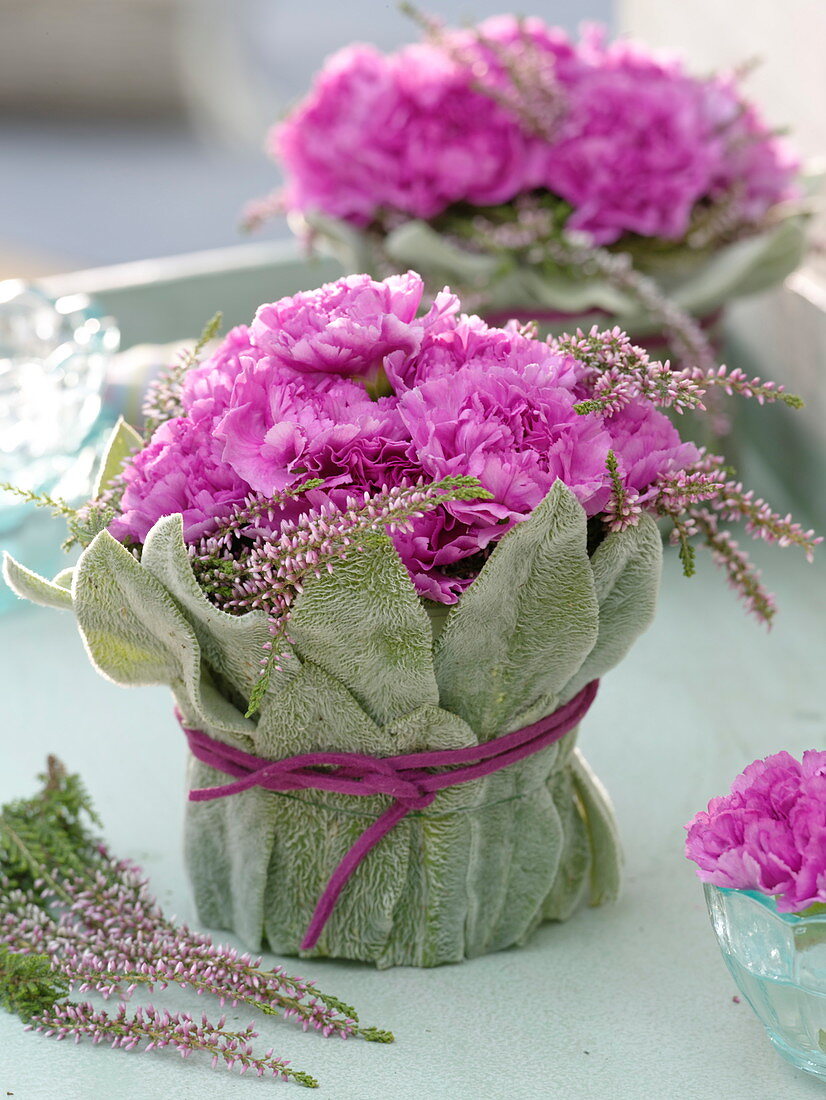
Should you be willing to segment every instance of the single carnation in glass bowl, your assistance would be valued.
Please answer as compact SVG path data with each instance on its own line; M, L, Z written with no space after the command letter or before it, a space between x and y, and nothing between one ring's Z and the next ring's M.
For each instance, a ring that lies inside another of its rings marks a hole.
M653 360L617 328L540 340L532 326L494 327L467 313L447 287L426 304L423 279L411 271L378 281L363 273L264 305L205 359L197 351L156 383L148 397L143 436L121 424L105 458L97 497L68 519L72 538L84 548L77 565L49 582L7 559L6 578L19 595L74 611L94 664L118 684L168 683L190 752L185 854L201 920L279 953L340 956L389 965L437 965L523 943L542 921L567 919L586 898L595 904L614 898L619 886L619 844L610 802L576 746L577 729L594 698L599 678L619 663L654 615L661 568L660 519L670 526L689 574L696 543L707 545L758 618L771 619L774 604L725 525L742 518L752 534L812 552L817 539L739 486L719 459L682 438L665 413L702 407L705 394L717 387L767 400L788 399L777 387L724 370L679 372Z
M706 811L700 811L687 826L686 856L697 864L697 872L704 884L711 921L728 968L781 1054L794 1065L826 1081L826 752L809 750L798 760L785 751L753 762L733 781L729 795L712 799Z
M299 233L334 249L348 270L420 270L433 294L447 281L472 309L496 325L512 317L539 321L546 332L615 325L682 360L710 364L709 334L716 333L721 310L731 299L775 285L799 264L805 248L806 201L798 161L741 88L741 73L693 76L679 58L655 53L628 39L609 42L603 29L589 24L577 40L538 18L496 17L457 31L413 12L423 30L423 40L389 54L355 43L327 59L306 97L272 130L267 147L285 174L283 190L249 206L245 220L252 226L275 211L286 212Z

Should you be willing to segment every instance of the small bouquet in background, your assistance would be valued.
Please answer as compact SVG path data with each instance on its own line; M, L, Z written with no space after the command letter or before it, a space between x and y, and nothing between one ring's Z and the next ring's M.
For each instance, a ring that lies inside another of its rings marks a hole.
M699 812L687 825L686 856L697 865L697 874L705 884L706 902L719 945L731 974L763 1025L779 1053L800 1069L826 1081L826 751L809 750L798 760L785 751L751 763L732 783L730 794L710 800L707 810Z
M677 372L653 361L618 330L539 340L531 326L496 328L464 313L447 287L422 314L423 280L413 271L378 282L360 274L260 307L250 326L238 326L203 363L196 352L155 386L148 400L145 438L121 424L104 459L98 496L78 513L67 511L72 539L85 547L77 565L49 582L7 558L6 578L16 592L38 602L73 610L94 664L118 684L170 684L191 753L187 861L202 922L234 930L252 947L363 959L380 965L436 965L523 942L542 921L568 918L586 896L595 904L617 894L620 851L609 801L575 746L575 729L593 699L598 678L619 662L654 615L661 566L660 518L671 527L689 573L696 543L707 544L753 612L768 621L773 601L724 524L742 519L751 535L813 551L816 538L745 490L717 459L683 440L662 409L698 408L716 386L764 401L787 397L777 387L722 370Z
M453 30L412 12L424 28L424 40L386 56L370 46L353 44L327 60L308 95L272 132L268 146L286 174L284 191L249 207L247 221L252 224L276 210L286 211L300 233L332 243L350 270L420 270L433 294L447 281L473 309L494 324L512 317L540 321L550 332L615 323L633 335L665 340L674 355L708 366L710 354L694 318L710 327L728 300L777 284L798 265L804 252L805 206L796 160L741 90L741 74L692 77L676 57L660 57L628 39L609 44L601 28L586 27L579 42L537 18L496 17L469 29Z

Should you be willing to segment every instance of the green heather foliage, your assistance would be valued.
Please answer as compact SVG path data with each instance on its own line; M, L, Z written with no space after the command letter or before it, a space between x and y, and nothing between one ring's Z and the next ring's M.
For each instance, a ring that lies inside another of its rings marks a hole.
M385 755L469 745L503 734L546 715L617 663L653 617L661 567L661 541L654 521L644 514L637 526L607 536L589 558L584 510L559 481L532 515L504 536L458 604L432 622L389 538L378 534L307 586L293 605L286 656L272 673L255 719L244 717L268 633L263 611L233 617L217 609L197 585L182 537L180 516L160 519L146 540L140 561L104 531L85 550L72 574L49 582L8 560L6 578L19 595L53 606L72 606L90 655L100 672L119 684L169 684L187 725L264 758L331 749ZM524 941L543 919L565 919L587 897L594 905L612 899L618 891L620 854L610 804L578 750L575 734L491 776L442 791L426 810L409 814L355 869L312 955L358 958L383 966L450 963ZM277 953L296 954L314 907L334 867L387 801L312 790L280 794L253 789L226 799L189 804L186 831L187 858L200 916L207 925L232 929L253 949L265 942ZM188 777L191 787L214 786L227 778L193 758Z

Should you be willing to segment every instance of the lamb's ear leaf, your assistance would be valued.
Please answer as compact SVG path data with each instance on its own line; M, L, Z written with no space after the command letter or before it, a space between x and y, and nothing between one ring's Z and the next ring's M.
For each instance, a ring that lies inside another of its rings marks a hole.
M571 756L572 772L589 839L591 851L591 861L590 904L596 906L616 900L619 894L621 881L622 854L617 826L610 800L604 787L592 771L579 750L575 749Z
M40 605L60 609L72 609L72 595L68 589L55 581L50 581L17 562L10 554L4 553L3 574L7 584L17 595Z
M231 685L240 696L247 700L259 677L261 659L269 636L264 612L260 610L237 616L228 614L212 604L196 580L183 536L183 521L179 513L159 518L146 536L141 557L141 567L158 580L170 594L197 637L203 656L212 668Z
M563 702L572 697L591 680L600 677L620 662L635 641L650 625L655 615L662 564L662 538L655 522L650 516L643 514L637 525L622 532L608 534L590 559L599 607L599 634L596 644L580 669L563 691Z
M112 430L106 445L94 494L98 496L109 486L112 481L122 470L123 461L132 453L144 446L144 442L139 433L120 417Z
M582 507L564 483L558 480L527 520L518 524L505 536L450 614L436 645L435 665L442 706L465 719L480 737L488 739L554 711L563 688L578 671L598 639L598 607L593 575L587 554L586 517Z
M142 567L132 554L107 532L99 533L81 556L75 570L73 593L76 616L91 659L101 673L121 685L183 682L193 689L200 679L200 653L195 635L163 585Z
M312 662L345 685L373 721L382 725L420 706L437 704L439 700L433 665L432 634L429 619L393 544L386 535L370 535L360 539L360 549L353 548L345 558L333 563L332 571L309 581L293 607L288 630L299 658Z

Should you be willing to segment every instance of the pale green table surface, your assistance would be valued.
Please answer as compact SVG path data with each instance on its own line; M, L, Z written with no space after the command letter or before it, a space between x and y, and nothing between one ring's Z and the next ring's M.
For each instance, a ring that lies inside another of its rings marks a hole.
M706 555L692 581L682 579L674 553L668 553L658 621L607 679L581 731L581 747L614 798L627 857L624 895L612 908L581 911L565 925L544 925L528 946L440 969L375 971L357 963L278 960L359 1008L363 1021L394 1030L393 1046L327 1039L279 1019L260 1020L261 1042L320 1079L317 1096L334 1100L516 1100L545 1097L644 1100L775 1100L825 1096L826 1086L788 1065L776 1054L746 1002L739 1002L710 927L699 883L682 854L683 824L754 758L784 748L796 753L826 744L826 553L813 568L796 552L756 548L782 610L770 634L747 618ZM70 614L20 605L0 618L0 683L4 705L0 750L0 802L31 792L49 751L83 775L101 812L111 848L142 863L167 911L195 923L181 854L185 750L165 688L119 689L100 678L89 665ZM54 280L54 293L91 290L122 320L126 346L141 341L166 341L195 332L217 307L231 324L249 317L256 303L336 275L332 263L303 264L288 250L252 246L227 253L84 273ZM206 1061L183 1061L173 1052L147 1054L56 1042L24 1031L18 1020L0 1012L0 1095L25 1100L146 1100L203 1097L300 1096L297 1086L210 1071ZM30 565L44 564L50 533L41 518L11 541ZM173 1008L220 1015L218 1004L168 991L155 999ZM235 1009L228 1019L246 1024L248 1010Z

